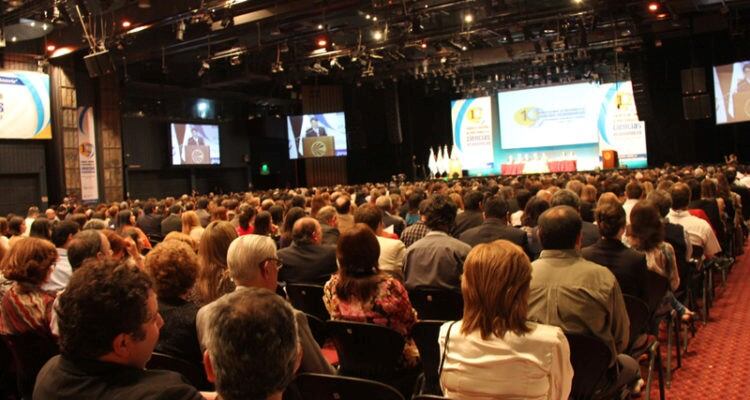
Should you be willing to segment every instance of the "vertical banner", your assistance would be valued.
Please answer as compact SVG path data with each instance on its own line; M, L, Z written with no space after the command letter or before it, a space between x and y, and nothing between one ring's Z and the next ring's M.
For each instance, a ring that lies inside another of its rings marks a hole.
M79 144L78 148L79 158L81 189L81 200L85 202L94 201L98 201L99 195L97 173L97 161L93 107L78 107L78 132Z
M48 139L52 137L50 101L49 76L43 73L24 71L0 71L0 139Z
M479 98L456 100L452 102L453 143L459 150L462 169L471 170L490 169L494 167L494 148L493 143L491 98L488 96Z
M647 168L647 149L645 131L645 122L639 121L634 100L632 85L630 81L602 84L599 89L602 97L599 115L597 121L597 128L600 138L599 145L600 151L612 149L618 151L620 165L629 168Z

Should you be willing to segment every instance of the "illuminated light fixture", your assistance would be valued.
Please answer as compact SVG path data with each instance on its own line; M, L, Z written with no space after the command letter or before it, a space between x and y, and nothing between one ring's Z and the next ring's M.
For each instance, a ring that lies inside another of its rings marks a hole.
M42 28L45 32L48 28L48 24L45 23L42 25Z
M198 76L201 77L211 68L210 63L209 64L208 60L203 60L201 64L201 66L198 72Z
M378 30L374 30L372 34L373 39L377 40L378 41L383 39L383 35L382 31Z
M35 27L36 23L35 21L30 21L29 24L29 26L34 27Z
M668 17L668 14L666 13L661 13L657 15L657 18L660 19L664 19Z
M378 19L378 17L377 16L373 16L372 19L373 21L377 21Z
M422 49L426 49L427 48L427 44L426 42L422 42L420 45L420 46Z
M241 64L241 59L239 55L235 55L230 58L230 65L233 66L237 66Z
M76 50L72 47L60 47L62 48L57 48L50 56L50 58L55 58L64 56L72 53Z
M461 48L462 51L466 51L468 49L466 45L462 45Z
M573 0L573 2L577 4L580 4L584 1L582 0Z
M442 58L441 56L440 62L444 64L447 62L447 59L444 55Z
M143 25L135 27L127 31L126 34L134 34L140 32L149 28L153 25L150 24L146 24L148 25Z
M127 20L123 20L121 24L123 28L127 28L126 29L131 27L131 22Z
M660 8L660 4L658 2L652 1L653 2L649 2L647 8L649 12L653 13L657 12Z
M150 0L138 0L138 8L144 9L151 8L151 4Z
M324 48L327 46L328 42L327 38L323 37L320 37L316 39L316 43L319 48Z
M186 24L184 20L181 20L177 25L176 34L176 38L179 42L184 40L184 36L186 29Z
M318 30L322 30L324 27L322 24L318 24L317 27Z
M373 17L369 14L366 14L365 18L369 20L370 19Z
M11 39L12 42L16 42L17 41L17 37L16 36L12 36Z
M464 15L464 22L468 23L472 23L474 21L474 17L472 13L468 13Z
M57 47L53 44L48 44L46 48L48 52L54 52L56 48Z

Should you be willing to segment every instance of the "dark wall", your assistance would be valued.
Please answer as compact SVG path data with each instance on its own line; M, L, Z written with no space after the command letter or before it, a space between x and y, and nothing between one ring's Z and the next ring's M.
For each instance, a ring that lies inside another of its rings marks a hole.
M47 141L15 140L2 140L0 145L0 188L4 188L0 201L0 216L10 212L25 215L29 206L34 205L46 208L47 202L47 176L45 160L45 146Z

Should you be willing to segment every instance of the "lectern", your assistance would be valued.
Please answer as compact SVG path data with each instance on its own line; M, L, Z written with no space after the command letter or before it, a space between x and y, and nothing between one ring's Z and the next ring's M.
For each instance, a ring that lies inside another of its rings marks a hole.
M185 164L210 164L211 160L210 155L210 147L206 145L187 145L185 152Z
M602 150L602 159L603 169L615 169L619 167L619 162L618 155L617 151L613 150Z

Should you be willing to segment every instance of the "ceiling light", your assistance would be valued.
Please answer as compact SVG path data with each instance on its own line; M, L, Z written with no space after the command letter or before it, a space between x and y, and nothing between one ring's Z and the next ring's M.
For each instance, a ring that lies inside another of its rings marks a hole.
M383 35L382 31L378 30L374 30L376 31L373 31L372 35L375 40L382 40L383 36Z
M666 13L661 13L657 15L657 18L660 19L664 19L668 17L668 14Z
M462 44L461 49L462 51L466 51L468 49L467 46L463 45Z
M573 2L577 4L580 4L584 1L582 0L573 0Z
M53 44L48 44L46 48L48 52L53 52L56 48L57 47Z
M127 20L123 20L121 24L123 28L129 28L131 26L131 22Z
M422 49L426 49L427 48L427 44L426 42L422 42L420 45L420 46Z
M138 0L138 8L144 9L149 8L151 7L151 3L150 0Z
M16 42L17 41L17 37L16 36L12 36L11 39L12 42Z
M660 4L658 2L652 1L653 2L649 2L647 7L649 12L653 13L657 12L660 8Z
M366 14L365 18L369 20L370 19L372 18L370 14Z
M317 27L318 30L322 30L324 27L322 24L318 24Z
M474 21L474 17L473 14L469 13L468 13L464 15L464 22L468 23L472 23Z
M373 21L377 21L378 20L377 16L373 16L372 19Z
M42 25L42 28L45 32L48 28L48 24L45 23Z
M177 24L176 33L176 38L179 42L184 40L184 36L186 29L186 24L184 20L182 20Z
M29 26L34 27L35 27L36 23L35 21L31 21L30 23L29 21Z
M327 46L328 42L326 38L322 37L320 39L319 37L316 41L317 46L321 48L325 48Z
M447 62L447 59L444 55L442 58L441 56L440 62L444 64L445 63Z

